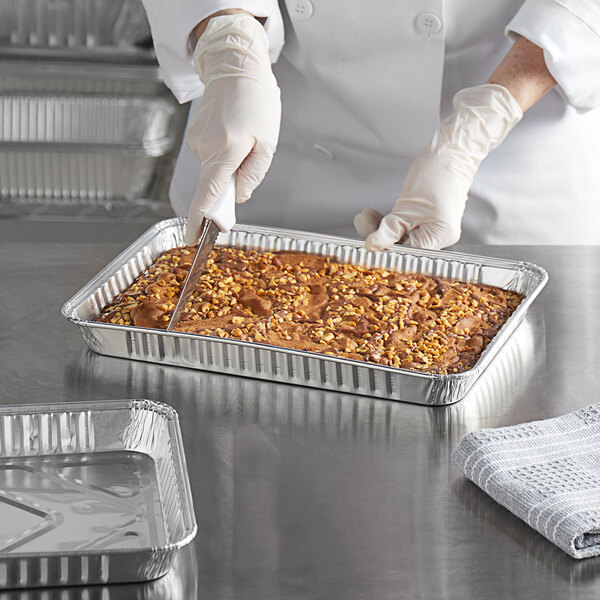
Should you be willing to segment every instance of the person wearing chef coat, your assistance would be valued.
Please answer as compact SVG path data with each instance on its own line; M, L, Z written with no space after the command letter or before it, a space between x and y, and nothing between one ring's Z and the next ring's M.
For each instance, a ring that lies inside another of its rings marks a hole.
M348 0L342 4L324 0L144 0L164 80L180 102L193 101L187 131L171 184L171 201L177 215L189 215L188 241L195 241L200 220L235 173L238 222L355 236L354 226L366 240L367 249L384 249L398 242L426 248L443 248L455 243L566 244L600 244L600 76L600 5L592 0L500 0L482 3L471 0L400 0L371 3Z

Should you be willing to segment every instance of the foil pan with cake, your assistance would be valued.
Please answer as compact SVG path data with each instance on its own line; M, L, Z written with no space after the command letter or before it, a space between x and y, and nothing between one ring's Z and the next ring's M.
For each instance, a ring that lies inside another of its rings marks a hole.
M429 405L448 405L463 398L517 326L548 279L545 270L531 263L398 246L383 252L367 252L361 241L296 231L239 225L219 236L193 294L173 331L166 330L196 250L184 244L186 220L174 218L156 224L106 267L63 306L63 316L78 325L89 348L97 353L134 359Z

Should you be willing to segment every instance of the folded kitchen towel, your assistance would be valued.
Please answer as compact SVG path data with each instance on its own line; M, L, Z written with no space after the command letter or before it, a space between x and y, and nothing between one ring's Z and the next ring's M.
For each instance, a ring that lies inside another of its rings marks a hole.
M466 435L453 452L452 459L467 477L493 498L574 558L584 558L600 555L600 402L561 417L495 429L485 429Z

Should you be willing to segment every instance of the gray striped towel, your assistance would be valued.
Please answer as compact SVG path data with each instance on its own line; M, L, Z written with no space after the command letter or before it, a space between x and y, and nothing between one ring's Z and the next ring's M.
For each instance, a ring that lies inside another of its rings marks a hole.
M561 417L495 429L485 429L466 435L453 452L452 459L465 475L494 499L574 558L585 558L600 555L600 402Z

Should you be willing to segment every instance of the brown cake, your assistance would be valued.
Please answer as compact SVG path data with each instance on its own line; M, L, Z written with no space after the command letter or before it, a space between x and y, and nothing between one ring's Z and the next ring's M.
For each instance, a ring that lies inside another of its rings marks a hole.
M481 353L523 298L520 294L485 285L465 283L411 273L402 273L338 263L328 258L293 252L262 252L217 246L212 252L197 287L176 329L180 331L263 343L431 373L455 373L471 369ZM166 328L195 252L195 247L183 247L167 251L126 290L103 308L96 321L155 328Z

